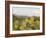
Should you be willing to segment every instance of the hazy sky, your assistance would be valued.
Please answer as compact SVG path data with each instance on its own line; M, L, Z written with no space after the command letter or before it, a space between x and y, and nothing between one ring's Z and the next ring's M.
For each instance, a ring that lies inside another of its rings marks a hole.
M12 10L14 15L23 16L40 16L40 8L36 8L28 7L13 7Z

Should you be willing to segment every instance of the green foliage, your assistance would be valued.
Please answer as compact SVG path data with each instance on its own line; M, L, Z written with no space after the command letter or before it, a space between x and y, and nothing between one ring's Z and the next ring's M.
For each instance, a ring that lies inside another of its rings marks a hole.
M23 17L13 16L13 30L36 30L40 29L40 17L35 16L29 17Z

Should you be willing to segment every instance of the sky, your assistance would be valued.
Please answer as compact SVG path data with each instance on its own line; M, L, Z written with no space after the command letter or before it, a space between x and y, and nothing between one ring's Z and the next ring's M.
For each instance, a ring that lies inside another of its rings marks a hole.
M40 8L36 8L28 7L14 7L12 8L13 14L13 15L24 16L40 16Z

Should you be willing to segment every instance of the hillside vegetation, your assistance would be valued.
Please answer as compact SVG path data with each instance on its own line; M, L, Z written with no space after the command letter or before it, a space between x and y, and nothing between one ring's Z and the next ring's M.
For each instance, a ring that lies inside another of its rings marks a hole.
M39 30L40 28L40 17L38 16L34 16L28 17L18 16L14 16L13 14L13 30Z

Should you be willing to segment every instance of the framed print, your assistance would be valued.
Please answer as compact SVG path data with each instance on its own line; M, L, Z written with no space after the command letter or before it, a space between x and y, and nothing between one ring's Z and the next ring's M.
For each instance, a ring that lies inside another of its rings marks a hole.
M45 31L44 30L45 27L44 26L45 21L44 23L45 19L45 6L44 8L45 4L44 3L40 3L32 2L26 2L12 1L6 1L5 4L5 13L6 11L5 16L5 36L8 37L14 37L23 36L27 36L40 35L44 35Z

